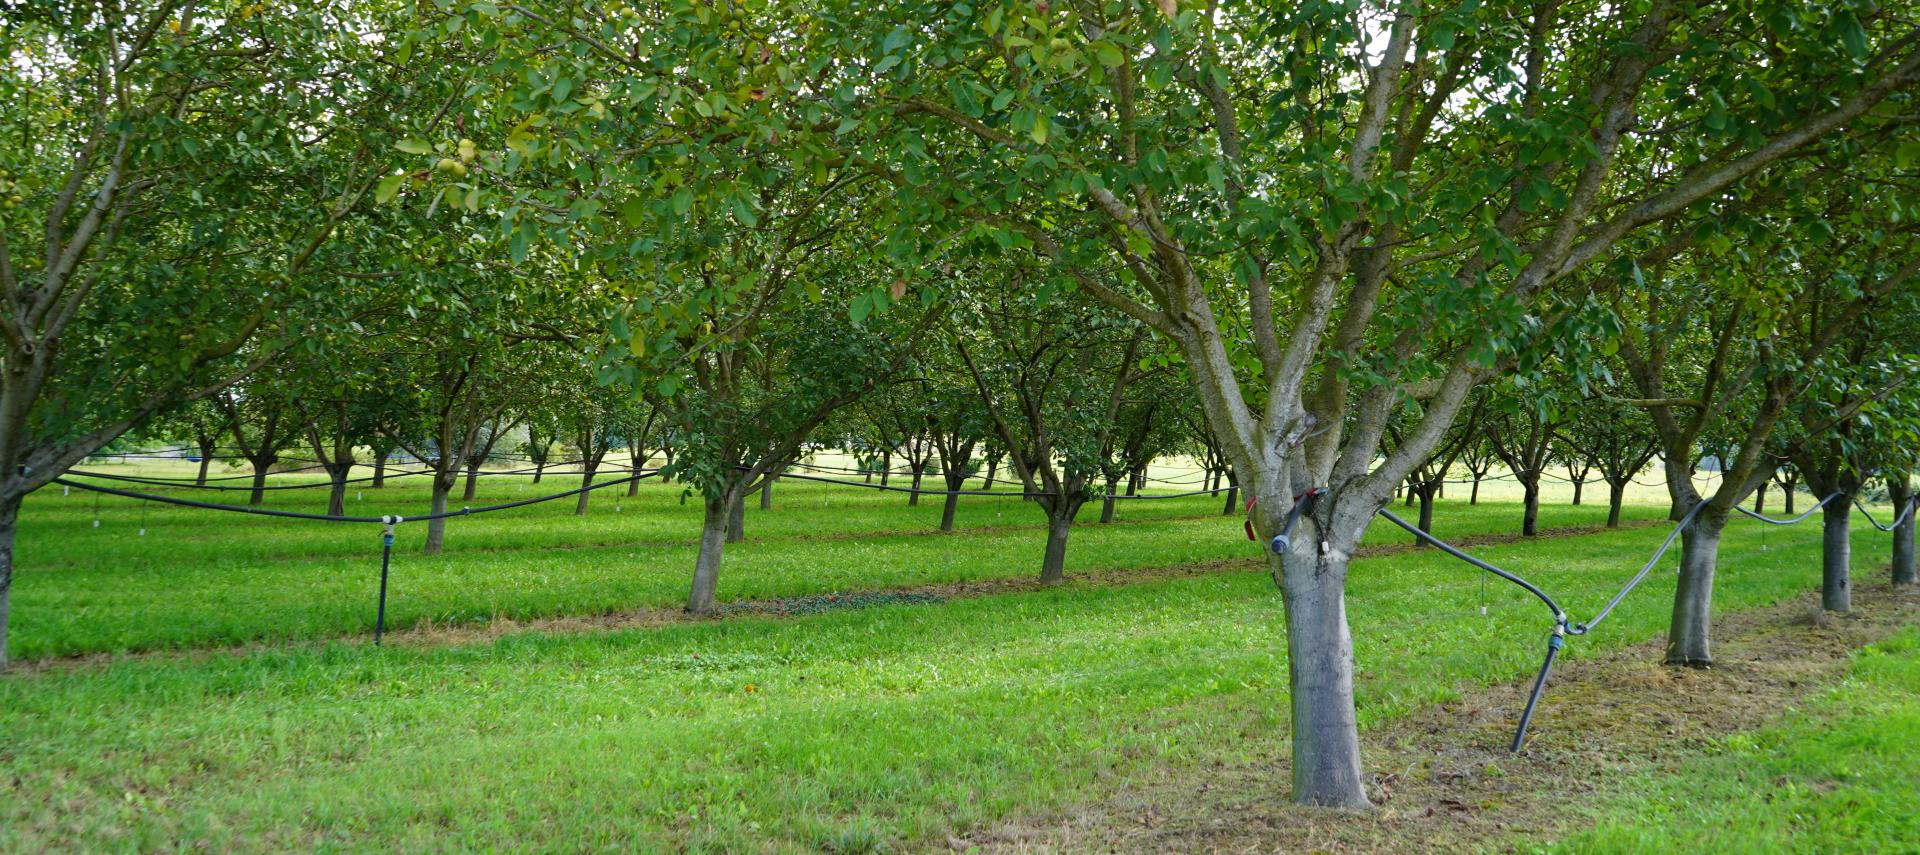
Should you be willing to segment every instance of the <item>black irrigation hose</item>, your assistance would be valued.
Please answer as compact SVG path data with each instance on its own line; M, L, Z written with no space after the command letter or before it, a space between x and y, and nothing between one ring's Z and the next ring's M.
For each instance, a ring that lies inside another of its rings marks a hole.
M880 491L913 493L929 496L942 496L953 495L998 497L1002 498L1021 497L1039 498L1055 495L1047 492L976 490L944 490L861 483L839 479L788 472L776 476L780 478L825 483ZM1210 495L1211 490L1174 494L1151 494L1117 495L1110 497L1116 500L1143 500L1183 498L1201 495ZM1102 501L1107 497L1095 494L1089 501Z
M201 484L191 479L173 479L144 476L117 475L74 469L69 474L102 479L174 488L234 491L252 491L251 485L237 486ZM379 479L397 479L412 476L434 474L434 469L392 471L343 480L343 484L367 483ZM330 487L335 483L331 479L292 484L268 484L259 488L264 491L311 489ZM535 472L534 468L510 470L482 470L471 474L483 477L529 474ZM566 471L541 468L543 475L576 475L587 474L582 470ZM556 462L546 466L574 466L582 464L582 460ZM285 470L268 474L281 475L306 471L317 467L309 467L301 470ZM252 479L253 475L241 475L218 480ZM356 462L355 467L370 465ZM459 473L463 478L466 473L462 469Z
M1473 556L1421 529L1382 507L1377 513L1426 542L1459 559L1518 585L1542 601L1553 612L1556 624L1566 624L1566 615L1563 609L1542 589L1525 579Z
M1842 494L1837 491L1827 496L1803 513L1788 519L1779 519L1768 517L1739 505L1735 505L1735 510L1749 517L1771 525L1782 526L1795 524L1804 520Z
M1877 529L1882 532L1890 532L1899 527L1908 520L1909 516L1914 512L1916 505L1920 503L1920 494L1910 498L1899 514L1891 521L1885 525L1880 524L1866 507L1856 498L1854 503L1863 516Z
M389 524L404 521L429 521L481 514L532 505L655 476L659 470L649 470L643 472L558 493L500 504L414 516L339 516L210 503L105 487L59 478L53 479L53 483L98 493L188 507L264 516L334 522L379 523Z

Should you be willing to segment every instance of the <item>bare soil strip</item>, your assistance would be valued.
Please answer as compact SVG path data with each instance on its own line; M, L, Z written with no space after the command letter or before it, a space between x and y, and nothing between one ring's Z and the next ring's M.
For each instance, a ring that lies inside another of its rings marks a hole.
M1091 852L1111 853L1452 852L1499 850L1525 838L1548 839L1579 817L1567 808L1617 784L1628 774L1671 769L1710 750L1719 737L1762 727L1799 702L1845 676L1851 653L1920 621L1920 589L1894 589L1884 583L1856 587L1855 611L1843 616L1820 612L1817 591L1781 604L1722 616L1716 623L1717 662L1711 670L1662 666L1662 641L1650 642L1557 667L1524 752L1516 757L1506 751L1531 679L1475 690L1456 702L1431 707L1363 734L1376 811L1366 814L1296 808L1286 803L1290 772L1285 743L1277 739L1246 745L1245 761L1201 770L1166 769L1104 802L982 830L948 842L953 849L996 853Z

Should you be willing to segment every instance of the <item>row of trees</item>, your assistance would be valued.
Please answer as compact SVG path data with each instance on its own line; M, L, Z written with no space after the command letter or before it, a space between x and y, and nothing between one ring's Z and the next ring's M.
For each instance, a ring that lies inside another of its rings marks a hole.
M1920 77L1920 22L1904 4L1584 2L1189 4L1175 0L623 3L421 5L376 2L221 10L150 0L109 6L27 6L0 23L10 58L0 75L0 303L0 631L20 499L118 436L193 401L266 408L276 396L233 384L292 385L331 460L352 456L358 402L396 394L409 421L380 435L432 445L436 509L549 360L578 367L579 401L649 402L674 435L674 474L704 499L706 523L689 608L710 610L731 515L842 416L889 395L908 395L926 417L979 423L872 446L916 468L983 435L1049 519L1048 574L1088 488L1124 481L1160 439L1128 429L1135 408L1196 439L1266 542L1301 496L1318 489L1285 553L1268 556L1286 604L1295 800L1364 807L1345 588L1349 560L1374 513L1410 481L1419 494L1486 435L1513 471L1537 475L1560 447L1583 448L1603 474L1643 459L1645 432L1623 446L1584 431L1609 420L1650 423L1676 519L1704 504L1684 538L1668 660L1710 663L1711 583L1727 515L1788 461L1816 494L1856 492L1877 473L1904 497L1914 439L1916 287L1914 88ZM1845 608L1844 515L1829 513L1828 606ZM1520 407L1484 401L1487 386L1515 389ZM1719 475L1705 491L1690 477L1705 456ZM968 385L982 405L942 413Z

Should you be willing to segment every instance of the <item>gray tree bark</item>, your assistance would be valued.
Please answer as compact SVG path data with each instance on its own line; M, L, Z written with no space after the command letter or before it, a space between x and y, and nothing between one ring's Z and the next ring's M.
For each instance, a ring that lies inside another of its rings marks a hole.
M10 610L10 595L14 566L15 539L18 513L23 496L0 497L0 675L5 673L9 664L8 649Z
M1915 513L1908 513L1892 532L1892 546L1890 562L1892 583L1897 586L1910 586L1916 584ZM1913 499L1908 475L1902 473L1889 479L1889 496L1894 505L1896 519Z
M1293 799L1302 804L1359 809L1371 806L1365 796L1354 703L1352 642L1344 602L1344 585L1351 553L1345 548L1321 547L1321 539L1329 534L1304 516L1288 554L1268 556L1270 568L1281 578L1287 628L1291 694L1291 728L1293 755Z
M1609 511L1606 525L1610 528L1619 528L1621 520L1626 483L1624 480L1619 482L1609 481Z
M687 608L688 612L698 615L710 615L715 611L717 583L725 544L729 540L728 519L737 503L724 497L706 501L701 540Z
M1068 502L1070 509L1063 512L1053 512L1049 514L1048 533L1040 578L1040 583L1048 585L1058 584L1064 581L1064 559L1073 519L1079 507L1078 503Z
M730 502L725 537L727 544L745 541L744 522L745 496L743 494L736 497Z
M1850 536L1849 525L1853 511L1851 495L1843 494L1833 499L1823 510L1823 544L1822 605L1825 610L1839 612L1850 611Z
M450 493L457 482L458 470L448 470L444 474L434 473L430 510L432 514L437 515L445 512L448 507ZM437 518L429 520L423 553L427 555L435 555L441 553L445 531L445 519Z
M1689 528L1682 533L1680 573L1670 627L1666 663L1705 668L1711 665L1711 641L1712 589L1719 544L1727 518L1710 508L1702 511Z

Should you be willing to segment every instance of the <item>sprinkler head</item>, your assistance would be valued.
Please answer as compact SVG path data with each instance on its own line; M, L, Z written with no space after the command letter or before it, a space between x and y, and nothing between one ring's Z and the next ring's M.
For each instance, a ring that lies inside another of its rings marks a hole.
M1290 544L1290 537L1286 534L1282 534L1274 536L1270 543L1270 548L1275 554L1284 555Z

